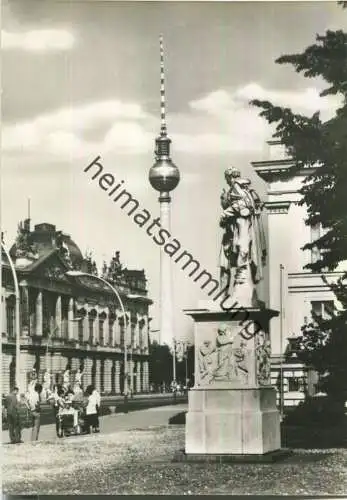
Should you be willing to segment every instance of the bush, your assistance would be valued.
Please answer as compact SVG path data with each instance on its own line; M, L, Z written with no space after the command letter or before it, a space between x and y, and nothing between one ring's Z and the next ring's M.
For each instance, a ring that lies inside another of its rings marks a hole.
M283 425L304 426L308 427L315 426L315 427L319 426L326 427L339 425L344 423L346 419L343 406L341 402L337 402L328 396L318 396L309 398L302 402L284 418Z

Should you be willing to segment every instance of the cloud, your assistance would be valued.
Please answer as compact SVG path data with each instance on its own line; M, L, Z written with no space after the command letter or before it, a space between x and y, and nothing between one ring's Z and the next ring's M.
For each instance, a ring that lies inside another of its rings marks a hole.
M309 87L301 90L293 91L284 91L268 90L255 83L251 83L236 90L234 99L243 101L244 100L249 101L253 99L268 100L275 105L285 107L289 107L296 112L306 114L311 114L319 110L320 110L323 117L328 118L333 115L335 111L342 101L342 98L335 96L320 97L320 89L313 87Z
M1 42L2 49L18 49L33 52L58 51L62 51L71 49L75 42L74 36L69 32L65 30L35 30L24 32L19 32L15 33L2 30L1 34L2 44Z
M323 119L327 119L334 115L337 108L342 102L338 96L320 97L318 88L313 87L297 90L280 90L266 89L256 83L251 83L231 90L221 89L213 91L199 99L191 101L189 105L191 111L190 118L190 126L185 122L185 132L175 135L175 148L183 152L213 154L233 152L262 151L264 144L272 135L272 129L264 119L259 117L259 110L248 103L253 99L268 100L277 106L290 107L295 112L310 115L319 110ZM204 129L203 132L194 133L194 126Z
M46 160L50 155L62 161L108 153L115 155L141 155L153 150L154 142L159 125L158 118L145 111L139 103L116 100L107 100L97 102L65 107L39 116L32 120L3 127L2 146L4 152L23 154L32 153ZM294 111L310 114L320 109L324 118L328 118L340 103L337 97L321 98L318 89L312 87L295 91L289 90L285 91L266 89L255 83L249 83L244 86L229 90L218 89L188 103L188 110L180 114L170 113L169 132L173 142L171 150L184 153L204 155L230 153L259 152L263 150L264 144L272 135L272 129L265 120L259 117L259 110L249 105L249 101L254 98L269 100L277 105L291 107Z
M121 152L140 152L146 149L149 137L141 123L146 118L146 114L137 103L128 103L115 100L108 100L95 103L89 103L79 106L66 107L39 116L33 120L3 127L2 140L2 148L4 152L27 151L36 151L41 155L45 153L52 154L66 158L86 156L90 154L117 149ZM103 138L98 140L96 138L86 139L84 134L88 131L91 136L99 127L103 127L105 131Z

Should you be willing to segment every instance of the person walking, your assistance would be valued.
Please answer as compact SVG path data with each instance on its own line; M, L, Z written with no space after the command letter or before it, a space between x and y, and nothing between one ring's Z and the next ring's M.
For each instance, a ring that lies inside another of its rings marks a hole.
M23 442L21 440L21 427L20 414L19 395L19 391L18 387L14 387L11 393L7 397L5 402L7 415L7 418L10 440L12 444Z
M100 414L101 398L100 393L96 390L98 389L94 389L92 393L93 397L94 395L96 406L96 415L94 424L93 428L93 432L98 433L96 432L100 432L100 425L99 418Z
M91 432L91 428L95 429L96 427L97 429L97 418L98 420L97 411L97 398L95 393L94 392L94 387L90 385L91 386L88 386L86 390L86 394L88 398L88 400L86 408L86 425L87 433L90 434Z
M37 441L38 439L40 429L41 411L41 401L42 385L38 383L34 386L34 391L29 392L28 397L28 401L29 407L31 411L32 417L32 426L31 441Z

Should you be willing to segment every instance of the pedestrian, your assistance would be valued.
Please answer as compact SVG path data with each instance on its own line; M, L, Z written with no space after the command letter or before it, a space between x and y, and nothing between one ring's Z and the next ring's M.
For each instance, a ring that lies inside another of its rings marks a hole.
M101 398L100 393L96 390L98 389L94 389L92 395L94 395L96 403L96 414L95 423L93 427L93 432L98 433L96 432L100 432L100 425L99 418L100 414Z
M29 407L31 411L32 417L32 426L31 441L37 441L39 435L41 415L41 401L42 385L38 383L34 386L34 391L28 392L28 401Z
M60 385L56 385L54 388L53 392L50 392L47 399L52 405L53 408L56 427L56 433L57 437L61 437L61 428L59 415L59 411L64 405L64 403L63 398L65 393L63 387Z
M95 388L91 385L89 385L86 390L86 393L88 400L86 408L86 425L87 433L89 434L91 433L91 429L93 429L97 428L98 423L97 410L97 398L94 392Z
M63 374L63 385L65 390L68 390L70 387L70 368L71 367L67 366Z
M23 442L21 440L21 425L20 416L19 395L19 391L18 387L14 387L10 394L7 397L5 402L6 408L7 418L10 440L12 444Z
M50 393L51 389L51 375L48 369L46 369L44 370L43 381L43 390L44 396L47 401L48 398L48 394Z
M28 387L28 392L33 392L35 386L37 382L38 384L38 376L36 370L33 368L30 375L30 381Z
M78 387L82 388L82 380L84 373L84 371L79 368L78 368L75 375L75 380L74 382L75 388Z

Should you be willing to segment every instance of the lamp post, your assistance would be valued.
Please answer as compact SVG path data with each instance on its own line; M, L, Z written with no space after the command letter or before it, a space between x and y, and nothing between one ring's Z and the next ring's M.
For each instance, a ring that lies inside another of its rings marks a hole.
M284 266L280 263L280 412L281 420L283 419L284 403L284 396L283 375L283 336L283 323L284 317L283 302L283 276Z
M128 398L128 380L127 349L127 322L125 310L124 305L119 293L114 286L112 286L109 282L102 278L98 276L80 271L68 271L66 274L73 277L87 277L92 278L101 282L108 286L113 292L116 296L121 308L124 320L124 381L124 401L126 405Z
M1 245L3 250L9 262L13 278L15 290L15 333L16 343L15 366L15 373L16 385L19 389L20 373L20 297L18 280L14 264L9 254L3 241L2 240Z

